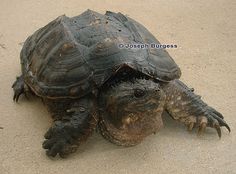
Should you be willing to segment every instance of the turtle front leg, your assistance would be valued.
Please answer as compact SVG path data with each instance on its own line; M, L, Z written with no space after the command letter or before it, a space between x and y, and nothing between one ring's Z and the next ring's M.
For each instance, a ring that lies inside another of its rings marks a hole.
M73 152L75 152L80 143L86 140L91 134L96 127L97 123L96 103L94 97L87 96L81 99L74 99L68 100L70 99L64 99L65 104L63 110L61 107L60 108L59 112L53 113L55 119L55 114L59 114L61 116L56 117L53 126L49 129L45 135L45 140L43 144L43 149L47 149L46 154L49 156L55 157L58 153L62 158ZM51 104L49 106L49 111L54 111L59 106L63 107L61 104L64 102L58 101L60 102L51 100ZM70 106L68 108L68 102L72 102Z
M209 106L201 100L201 97L195 94L194 93L192 89L187 87L184 83L179 80L174 80L174 81L162 85L165 92L167 96L166 99L166 103L165 107L168 113L175 119L180 121L187 125L189 130L192 130L194 126L198 126L198 133L199 135L203 133L206 127L210 127L215 128L217 132L219 137L221 137L221 126L225 126L228 130L230 133L230 128L226 122L225 123L224 118L221 113L220 113L213 108Z

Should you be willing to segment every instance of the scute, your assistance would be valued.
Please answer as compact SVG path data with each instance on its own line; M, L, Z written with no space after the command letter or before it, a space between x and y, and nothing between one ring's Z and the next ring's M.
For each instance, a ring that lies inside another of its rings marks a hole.
M37 31L31 36L26 41L21 52L22 71L24 76L25 81L29 86L37 95L50 98L75 98L83 96L101 86L123 66L128 66L153 78L164 81L168 81L180 77L180 69L166 51L161 49L123 49L119 48L119 44L150 43L159 43L151 33L140 24L120 13L108 12L104 15L88 10L80 15L72 18L61 16L56 19Z

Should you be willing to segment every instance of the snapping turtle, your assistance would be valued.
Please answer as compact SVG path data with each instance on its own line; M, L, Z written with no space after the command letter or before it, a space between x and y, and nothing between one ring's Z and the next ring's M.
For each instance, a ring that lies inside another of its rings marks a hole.
M14 94L13 98L16 102L21 94L32 93L41 98L46 105L54 120L52 127L46 132L43 148L47 150L47 156L54 156L58 154L63 157L76 150L80 143L86 140L97 126L104 137L115 144L126 146L130 146L138 144L147 136L158 131L163 126L161 115L166 110L172 118L186 124L190 131L194 126L198 127L198 134L202 133L206 127L216 128L219 138L221 134L221 126L225 126L230 131L229 127L220 113L202 101L200 97L179 80L181 71L165 49L121 49L118 44L146 44L159 43L151 33L143 26L134 20L120 13L108 12L104 15L88 10L78 16L70 18L64 15L57 18L36 32L25 41L21 54L21 61L22 73L13 84Z

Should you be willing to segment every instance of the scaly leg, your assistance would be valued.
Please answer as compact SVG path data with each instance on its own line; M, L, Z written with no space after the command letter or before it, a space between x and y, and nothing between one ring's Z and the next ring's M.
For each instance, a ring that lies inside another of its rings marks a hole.
M52 100L46 99L45 102L49 107L49 111L52 112L53 118L54 118L54 122L53 126L49 129L45 135L45 140L43 144L43 148L47 150L46 154L49 156L55 157L58 153L62 158L69 154L76 151L79 144L87 139L91 134L95 128L97 123L96 103L94 97L88 96L80 99L64 99Z
M192 130L194 126L195 126L199 127L198 132L199 136L204 131L206 127L210 127L215 128L217 132L219 137L221 137L221 126L225 126L228 130L230 133L230 128L226 122L225 123L224 118L221 113L220 113L213 108L209 106L201 100L201 97L193 93L193 90L187 87L184 83L179 80L175 80L168 83L162 85L162 86L167 96L166 100L166 104L165 106L168 113L175 119L186 124L187 125L189 130Z

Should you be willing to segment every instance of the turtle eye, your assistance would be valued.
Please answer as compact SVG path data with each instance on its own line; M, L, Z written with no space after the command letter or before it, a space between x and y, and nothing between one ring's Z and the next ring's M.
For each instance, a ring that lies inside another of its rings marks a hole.
M140 89L135 89L134 92L134 96L137 98L143 97L145 95L145 91Z

